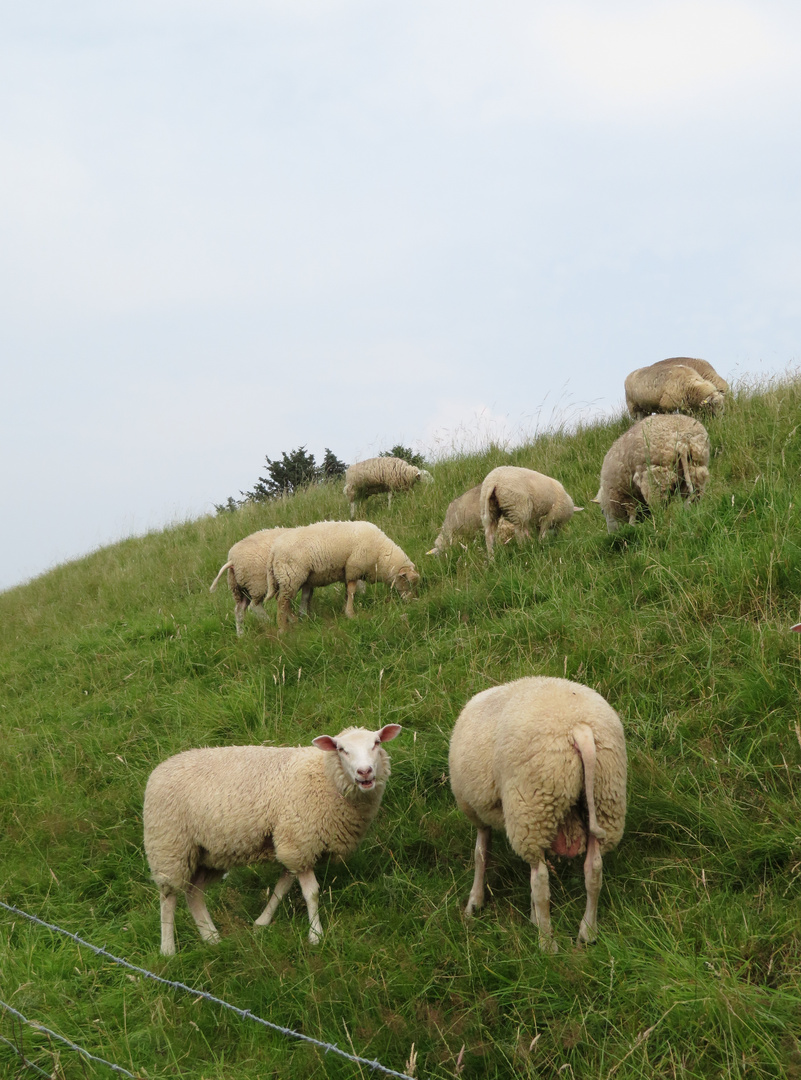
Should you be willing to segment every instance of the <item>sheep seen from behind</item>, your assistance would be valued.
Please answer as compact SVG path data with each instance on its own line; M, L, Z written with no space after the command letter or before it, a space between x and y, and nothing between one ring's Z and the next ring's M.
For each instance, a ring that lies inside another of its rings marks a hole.
M241 636L244 630L244 616L248 608L262 620L268 618L263 606L264 600L273 596L274 588L269 569L272 555L272 546L276 539L284 530L278 527L258 531L235 543L228 552L228 560L220 569L209 589L214 592L222 575L227 571L229 585L235 601L235 622L237 635Z
M590 943L597 937L597 909L603 874L602 855L615 848L622 836L625 822L627 761L623 727L617 714L600 694L585 686L560 678L527 677L480 692L468 702L457 719L450 741L449 764L451 787L458 806L477 828L474 879L465 913L471 915L483 905L485 874L493 829L504 830L514 851L531 866L531 921L537 926L542 950L556 952L550 919L547 853L570 857L585 853L584 869L587 903L579 928L579 939Z
M632 524L649 512L651 507L676 495L687 501L695 501L701 498L709 478L710 442L707 431L700 421L682 414L655 414L636 423L612 444L602 463L599 492L593 501L599 504L606 520L608 532L615 532L625 520Z
M480 493L480 511L488 555L492 558L496 537L501 521L505 520L520 542L530 538L530 527L536 528L541 542L550 530L556 531L583 507L576 507L571 497L557 480L531 469L512 466L498 466L484 478Z
M396 724L389 724L376 731L350 727L334 737L318 735L308 747L236 746L188 750L164 761L152 771L144 795L144 845L153 880L159 888L161 913L161 952L167 956L175 953L174 919L178 896L182 891L203 940L216 943L220 936L209 914L204 897L205 888L232 868L274 859L285 867L256 926L269 925L281 900L297 877L306 903L310 925L309 941L316 944L323 934L318 912L318 885L313 867L324 853L344 859L358 847L378 811L390 772L389 758L382 744L396 737L402 729Z

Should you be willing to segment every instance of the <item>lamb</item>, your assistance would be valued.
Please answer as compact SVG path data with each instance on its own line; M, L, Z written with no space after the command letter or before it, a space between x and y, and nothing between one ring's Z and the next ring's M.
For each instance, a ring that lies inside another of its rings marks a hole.
M347 593L345 613L348 618L354 617L353 597L360 581L381 582L395 587L404 599L408 599L420 576L408 556L375 525L367 521L323 522L286 530L273 542L269 572L274 584L269 595L277 595L279 629L284 630L291 616L291 603L298 591L302 589L300 613L309 613L314 588L340 581L345 581Z
M492 470L483 481L480 494L480 511L489 557L492 558L496 535L501 519L507 519L519 541L530 538L529 526L533 525L539 532L539 537L542 541L550 529L557 530L572 517L573 513L584 509L576 506L559 481L533 470L511 466L501 466Z
M482 530L480 507L480 494L482 485L478 484L451 502L448 506L442 528L435 541L434 546L427 554L438 555L448 548L459 538L468 539ZM502 543L507 543L514 534L514 527L507 519L501 519L498 524L498 535Z
M235 619L237 636L241 636L243 632L244 616L248 606L261 619L268 618L263 606L264 601L275 593L269 569L273 544L283 528L273 528L258 531L235 543L228 552L228 560L221 568L210 587L210 591L214 592L223 573L228 571L228 583L235 600Z
M584 871L587 900L578 935L581 941L592 942L597 938L597 906L602 883L603 855L618 845L624 831L627 761L623 727L617 714L601 695L588 687L562 678L527 677L477 693L466 705L457 719L450 741L449 764L451 787L458 806L477 828L474 879L465 911L470 916L484 903L484 876L490 851L492 829L504 830L514 851L531 866L531 921L538 927L540 949L557 952L550 921L547 853L570 857L586 852Z
M144 845L152 876L160 892L162 954L175 954L174 919L179 892L183 891L203 941L218 942L220 937L205 905L204 890L231 868L273 859L285 867L262 914L256 920L257 927L269 925L281 900L298 878L310 920L309 942L317 943L323 934L318 912L318 886L313 867L325 852L344 859L358 847L378 811L390 771L389 757L381 744L395 738L402 731L398 724L389 724L374 732L361 728L348 728L335 737L322 735L312 739L313 746L291 747L240 746L194 749L177 754L158 765L149 776L144 798Z
M652 413L687 412L705 411L712 415L723 410L724 394L713 382L706 379L690 365L663 361L650 366L638 369L628 375L625 380L626 404L631 415L636 421Z
M659 370L678 365L682 365L690 367L698 373L705 380L715 386L717 390L724 394L729 391L729 385L716 371L708 361L699 358L681 357L673 357L652 364L650 369Z
M593 501L600 504L610 533L616 532L623 520L633 524L657 502L668 498L675 493L689 501L700 500L709 477L710 440L707 431L699 421L681 414L651 416L635 424L614 442L604 458L601 470L599 491Z
M401 458L390 456L379 456L355 463L348 467L345 476L346 483L343 490L350 502L350 518L354 519L357 503L365 500L371 495L384 492L388 492L388 507L391 503L393 493L409 491L417 482L430 483L433 479L429 471L420 469Z

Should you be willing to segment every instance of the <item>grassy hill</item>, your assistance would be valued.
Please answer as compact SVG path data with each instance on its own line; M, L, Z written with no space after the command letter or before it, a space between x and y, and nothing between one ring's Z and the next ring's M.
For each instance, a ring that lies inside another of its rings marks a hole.
M257 1015L403 1072L415 1044L418 1077L801 1077L801 733L798 709L801 635L790 634L801 600L801 380L791 378L774 385L738 388L724 416L708 424L714 452L706 497L696 506L674 504L610 538L593 498L603 454L628 424L622 417L572 433L548 434L513 452L456 457L434 466L435 483L392 501L370 500L367 514L408 552L424 574L417 600L406 605L380 585L357 596L357 619L343 618L344 590L336 585L315 594L316 615L282 636L248 616L244 638L235 638L231 594L207 591L232 542L262 527L347 516L339 485L123 541L0 596L0 898L166 977L205 990ZM141 799L148 773L161 759L188 747L249 742L299 744L354 723L374 727L392 720L405 730L389 747L394 770L378 820L350 862L319 866L324 941L310 948L306 912L297 886L266 931L252 927L277 867L238 869L209 892L209 907L225 938L219 946L202 945L182 899L178 908L176 958L160 958L157 891L149 880L141 842ZM605 862L599 942L588 949L574 946L585 891L580 862L560 860L550 881L558 955L542 955L529 920L529 869L498 839L487 908L469 923L461 916L472 878L473 831L454 806L447 779L448 734L463 703L482 688L526 674L566 676L594 687L618 710L626 728L630 763L629 811L624 842ZM148 982L0 908L1 999L103 1058L150 1078L363 1077L371 1071L271 1032L197 998ZM499 463L522 464L556 476L585 510L547 544L502 549L490 568L479 542L439 560L426 556L450 500ZM0 1034L58 1078L112 1075L0 1012ZM1 1075L32 1075L9 1046L0 1042Z

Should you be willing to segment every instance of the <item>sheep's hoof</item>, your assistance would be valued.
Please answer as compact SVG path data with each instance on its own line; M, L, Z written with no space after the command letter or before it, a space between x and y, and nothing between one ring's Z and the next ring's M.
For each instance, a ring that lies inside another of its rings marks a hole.
M597 927L591 927L582 919L580 926L578 936L578 940L580 943L593 944L597 941Z
M320 943L322 939L322 933L314 929L309 931L308 940L311 945L316 945Z
M549 936L540 935L539 942L540 951L547 953L554 954L558 952L558 945L553 937Z

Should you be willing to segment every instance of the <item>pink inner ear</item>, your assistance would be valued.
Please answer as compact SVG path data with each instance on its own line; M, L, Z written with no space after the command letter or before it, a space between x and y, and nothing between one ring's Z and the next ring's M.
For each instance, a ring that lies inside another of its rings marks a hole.
M336 741L331 737L327 735L323 735L313 739L312 744L324 751L337 751L337 746Z
M790 628L792 631L801 632L801 623L799 623L794 625Z
M401 733L402 728L400 725L394 724L390 724L384 726L379 733L379 737L380 741L388 741L394 738Z

